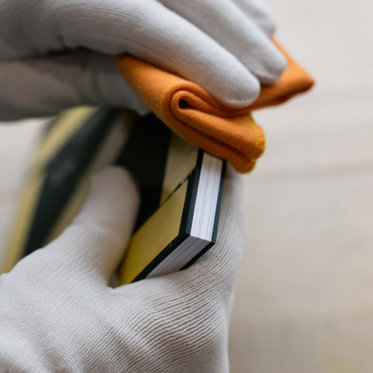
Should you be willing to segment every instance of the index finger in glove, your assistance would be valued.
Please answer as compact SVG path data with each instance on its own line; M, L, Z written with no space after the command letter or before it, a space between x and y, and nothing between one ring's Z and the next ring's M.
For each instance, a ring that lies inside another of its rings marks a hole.
M52 1L17 1L18 9L25 9L19 17L27 26L27 36L22 28L15 28L13 42L7 30L7 44L11 46L6 49L4 43L0 43L3 47L3 59L16 58L34 53L40 54L72 48L82 47L108 54L117 54L128 53L185 77L203 87L220 101L232 107L245 107L255 100L259 92L259 83L249 70L233 55L211 37L187 20L153 0L134 2L130 0L110 0L90 2L86 0ZM17 52L15 52L15 44L20 44Z
M209 35L221 45L229 51L251 71L259 80L262 84L266 85L274 83L282 73L286 65L286 60L273 44L268 37L258 26L255 22L256 15L249 10L255 7L251 4L246 4L246 13L231 0L189 0L186 6L185 2L171 0L159 0L164 4L178 13L187 19Z

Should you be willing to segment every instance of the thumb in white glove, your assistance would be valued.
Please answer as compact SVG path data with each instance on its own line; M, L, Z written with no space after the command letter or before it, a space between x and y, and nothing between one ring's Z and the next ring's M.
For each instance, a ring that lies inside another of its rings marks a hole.
M85 104L118 106L135 110L143 115L147 110L146 106L122 78L109 55L127 53L178 74L200 85L220 101L230 106L239 108L247 106L258 96L260 84L271 84L279 77L286 63L284 58L269 41L274 29L272 18L260 0L190 0L186 1L170 0L149 0L138 2L130 0L63 0L2 0L0 4L0 79L2 86L0 93L0 120L16 119L26 116L36 116L53 114L64 108ZM76 52L70 51L77 48L85 48Z
M240 188L240 182L229 167L223 198L223 203L217 244L188 269L162 277L148 279L114 289L107 286L112 273L118 264L130 235L138 207L139 197L135 186L129 174L121 169L113 168L105 170L96 180L89 197L81 213L56 241L26 257L8 274L0 277L0 372L163 372L228 372L227 335L234 283L241 253L243 232Z

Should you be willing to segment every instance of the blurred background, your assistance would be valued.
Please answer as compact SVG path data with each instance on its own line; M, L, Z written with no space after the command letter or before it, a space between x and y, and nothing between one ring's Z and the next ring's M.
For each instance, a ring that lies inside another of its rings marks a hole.
M373 371L373 68L373 3L366 0L349 1L341 0L315 0L309 1L265 0L278 20L278 38L301 64L313 74L317 82L312 92L279 108L261 111L256 114L256 120L265 128L268 138L267 151L253 173L245 177L247 242L238 282L231 326L230 347L232 372L275 373L356 373Z
M238 280L231 324L230 343L231 371L257 373L303 373L328 372L349 373L372 372L373 360L373 112L373 25L372 21L373 3L366 0L315 0L311 1L277 0L265 0L278 20L277 37L291 54L316 77L317 84L313 91L281 107L257 112L256 119L266 131L268 139L267 151L252 174L245 176L246 246ZM15 211L16 204L25 174L42 122L35 120L0 127L0 257Z

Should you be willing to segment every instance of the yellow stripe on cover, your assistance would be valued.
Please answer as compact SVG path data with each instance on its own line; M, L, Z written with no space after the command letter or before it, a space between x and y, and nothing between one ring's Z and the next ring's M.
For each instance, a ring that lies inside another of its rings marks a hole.
M84 124L86 119L93 113L95 109L90 107L80 107L75 109L69 110L60 115L47 134L42 140L32 162L30 173L27 182L20 200L19 209L16 217L15 224L10 235L7 246L2 267L0 269L0 273L5 273L10 271L14 266L23 256L23 252L31 227L38 201L45 178L44 170L47 163L75 132Z
M16 223L12 231L6 251L2 268L1 267L0 273L8 273L14 266L23 256L23 249L25 245L31 225L30 222L34 215L34 211L36 207L42 186L44 182L44 175L31 177L23 193L20 205L21 207L17 215Z
M163 249L178 236L187 192L188 182L187 180L139 229L133 236L127 251L122 268L120 269L119 280L121 284L126 284L132 282L149 263L158 256Z

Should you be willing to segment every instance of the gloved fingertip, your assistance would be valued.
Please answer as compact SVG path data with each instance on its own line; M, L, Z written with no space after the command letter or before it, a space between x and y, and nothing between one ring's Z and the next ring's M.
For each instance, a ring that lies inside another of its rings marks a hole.
M259 26L264 33L270 38L272 38L273 37L275 33L277 28L277 24L274 18L270 13L265 19L263 19Z
M262 73L258 73L257 76L263 86L268 86L273 84L277 81L284 71L287 65L287 60L277 49L273 48L271 58L267 59L268 63L265 69Z
M227 89L221 91L220 90L218 94L214 94L216 98L225 105L233 109L240 109L245 108L251 105L258 97L260 93L260 82L255 77L251 75L243 76L236 84L232 84L224 87Z

